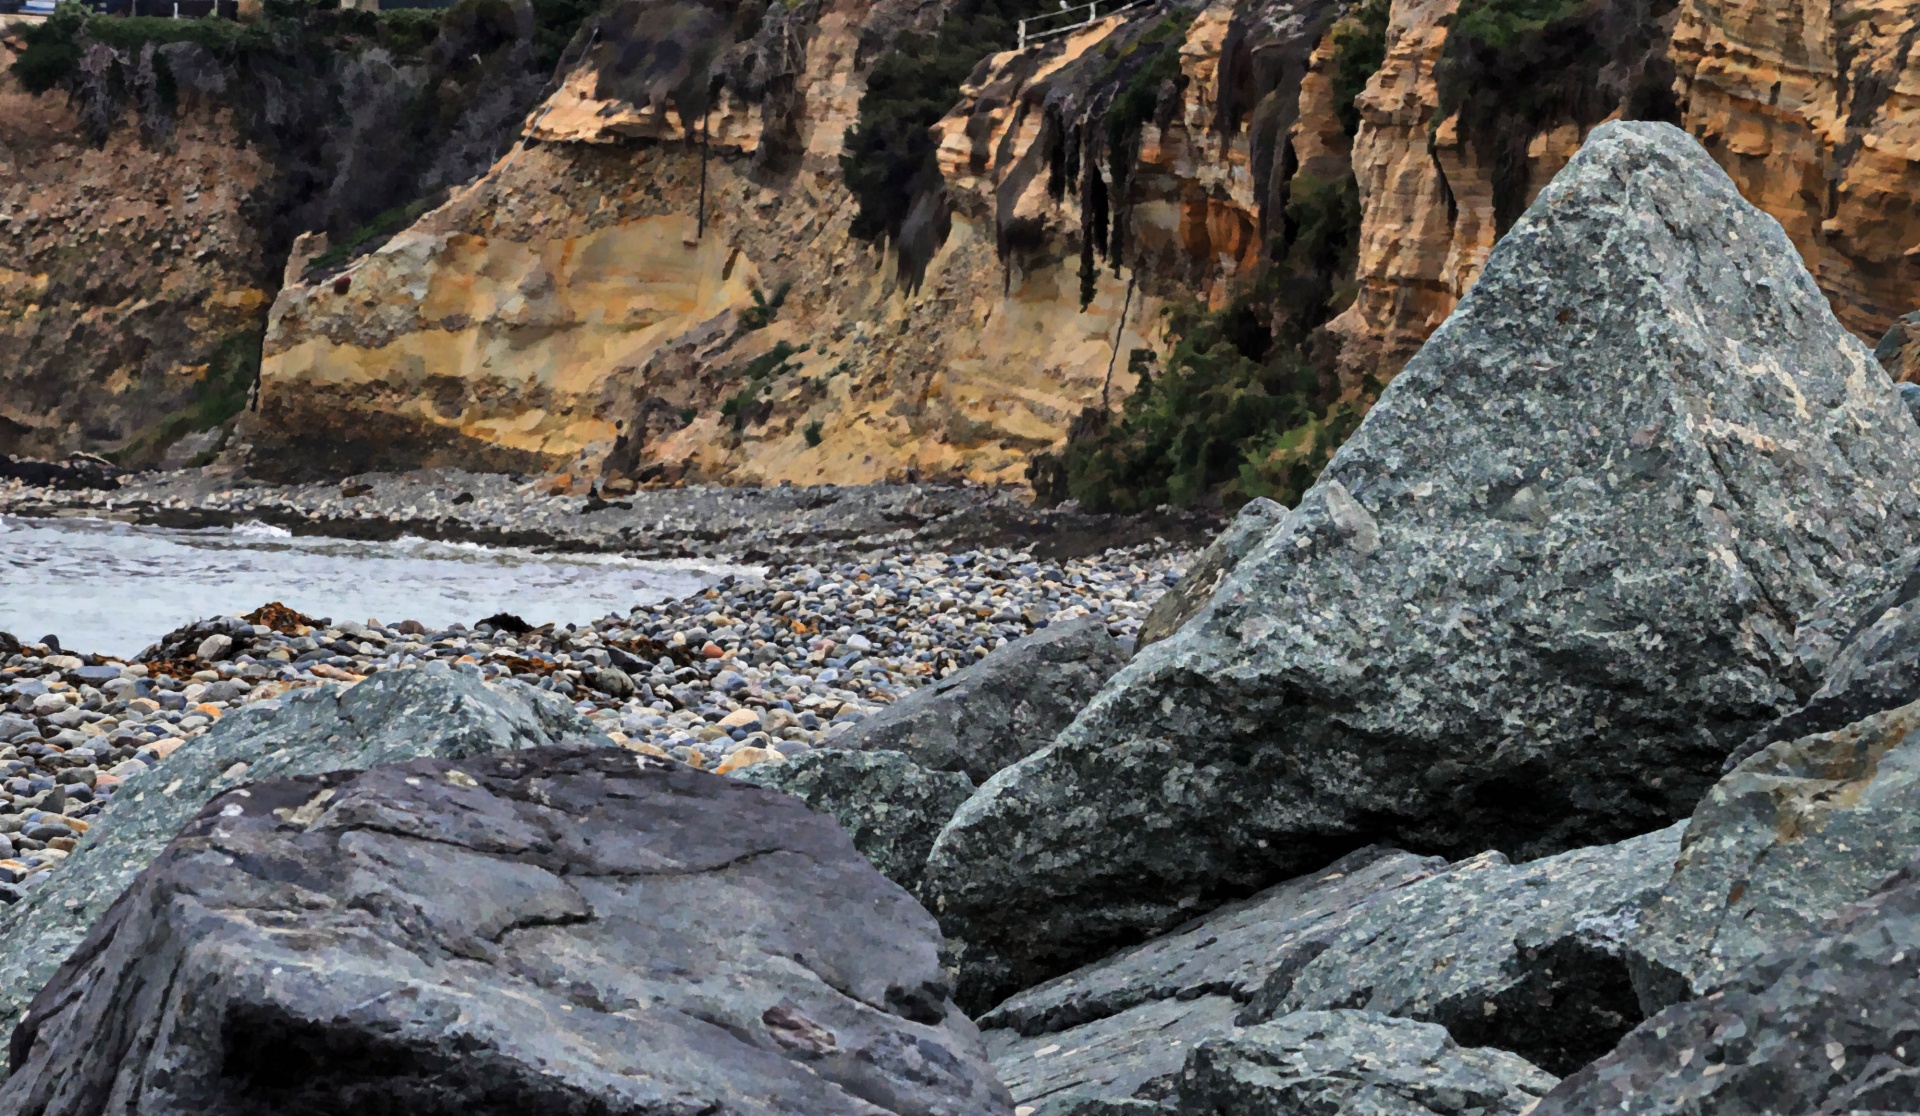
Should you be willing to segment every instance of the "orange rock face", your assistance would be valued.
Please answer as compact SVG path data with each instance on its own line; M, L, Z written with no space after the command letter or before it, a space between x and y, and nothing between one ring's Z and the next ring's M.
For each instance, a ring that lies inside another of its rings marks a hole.
M1666 53L1675 70L1680 121L1728 171L1748 199L1781 221L1844 322L1871 341L1898 317L1920 305L1920 68L1920 56L1910 50L1920 9L1903 0L1682 0ZM1342 371L1389 377L1408 359L1476 279L1495 238L1490 157L1463 139L1457 118L1441 119L1437 74L1460 0L1394 0L1387 60L1361 97L1362 123L1353 159L1364 202L1356 302L1331 327L1342 337ZM1536 193L1578 148L1585 129L1562 121L1536 134L1527 150L1529 193Z

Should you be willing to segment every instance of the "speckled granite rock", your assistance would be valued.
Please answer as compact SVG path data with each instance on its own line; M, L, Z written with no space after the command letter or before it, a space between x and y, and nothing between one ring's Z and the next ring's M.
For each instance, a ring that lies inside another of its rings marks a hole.
M1556 1079L1516 1056L1501 1050L1460 1047L1442 1027L1365 1011L1304 1011L1209 1042L1193 1053L1182 1084L1181 1113L1196 1116L1304 1116L1518 1116L1556 1084Z
M1275 971L1299 966L1372 900L1445 869L1445 861L1375 847L1350 854L1319 872L1277 886L1249 900L1223 908L1173 932L1016 995L979 1018L997 1071L1019 1104L1051 1103L1077 1113L1069 1101L1164 1101L1175 1086L1187 1054L1198 1042L1230 1031L1244 1004L1254 997Z
M978 662L911 693L863 722L855 736L840 747L900 751L930 770L965 772L976 784L1049 743L1126 660L1099 615L1056 623L999 648Z
M949 1002L938 927L910 895L872 870L837 827L790 797L617 749L550 748L456 760L431 760L252 784L215 798L110 910L32 1005L9 1048L13 1077L0 1091L0 1111L92 1116L105 1110L231 1116L273 1113L641 1114L1011 1116L1004 1088L993 1080L976 1030Z
M1544 1099L1531 1116L1584 1116L1600 1112L1640 1116L1769 1116L1776 1113L1846 1113L1860 1116L1920 1112L1920 871L1910 864L1869 898L1817 933L1785 939L1703 998L1672 1006L1642 1023L1611 1052L1569 1077Z
M1244 506L1229 525L1197 556L1182 578L1158 600L1143 621L1137 640L1138 649L1167 638L1201 610L1230 572L1286 514L1286 507L1265 498L1256 498Z
M0 910L0 1034L11 1030L26 1006L97 919L209 798L249 780L373 766L418 757L461 758L490 752L568 742L610 744L562 700L515 682L492 690L467 675L444 669L384 672L350 688L324 687L245 707L150 771L130 781L56 874L19 903Z
M1305 952L1298 963L1276 967L1241 1018L1248 1023L1299 1011L1351 1007L1440 1023L1462 1044L1507 1049L1552 1072L1567 1073L1603 1053L1642 1018L1632 974L1631 934L1640 908L1669 876L1684 826L1678 825L1625 842L1574 851L1516 866L1496 852L1470 858L1429 879L1382 894Z
M1313 868L1329 847L1379 841L1466 855L1491 847L1527 857L1645 832L1689 813L1736 744L1815 689L1794 653L1795 626L1825 595L1920 544L1920 433L1869 350L1839 324L1776 222L1751 208L1690 137L1664 124L1604 124L1495 250L1474 290L1394 382L1298 507L1244 559L1197 618L1135 658L1052 745L987 781L939 837L925 887L963 961L964 1004L983 1005L1235 896Z
M855 847L886 877L910 891L918 885L934 837L962 802L974 792L973 784L963 773L928 771L900 752L821 749L802 754L782 764L760 764L740 770L734 777L797 796L811 808L834 818L851 837Z
M1706 994L1784 939L1816 931L1873 890L1920 853L1920 702L1875 715L1838 731L1776 744L1749 759L1712 789L1692 818L1672 877L1642 917L1636 948L1650 968L1644 982L1650 1007Z

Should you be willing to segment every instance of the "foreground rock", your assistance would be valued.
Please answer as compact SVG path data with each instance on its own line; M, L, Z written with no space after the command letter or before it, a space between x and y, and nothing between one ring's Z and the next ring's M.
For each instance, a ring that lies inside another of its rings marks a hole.
M1749 759L1715 786L1694 814L1672 877L1641 919L1636 948L1649 968L1643 983L1651 1006L1708 994L1781 942L1818 931L1920 854L1920 702L1868 718L1842 730L1775 744Z
M991 1116L1011 1109L987 1067L976 1031L948 1000L937 926L913 898L867 866L835 825L786 796L618 750L566 748L267 781L214 800L111 910L37 1000L11 1043L12 1078L0 1092L0 1110L74 1116L115 1108L230 1116L259 1112L407 1111L509 1116L535 1112Z
M1556 1079L1514 1055L1498 1049L1462 1048L1439 1026L1359 1011L1305 1011L1207 1043L1193 1053L1183 1080L1179 1113L1225 1116L1338 1113L1423 1116L1519 1116L1556 1084Z
M814 810L833 817L850 836L855 846L882 874L910 891L918 887L934 838L960 804L973 794L974 784L962 773L928 771L900 752L823 749L805 753L783 764L758 764L739 773L740 779L796 796Z
M469 676L444 669L387 672L349 689L317 688L242 709L156 768L130 779L61 867L20 902L0 910L0 1033L12 1028L24 1008L101 915L210 797L257 779L367 767L420 757L459 758L506 750L597 739L590 725L563 702L513 682L495 691Z
M984 1004L1244 892L1313 868L1328 847L1382 841L1467 855L1490 846L1529 856L1649 831L1689 813L1733 747L1814 689L1792 651L1797 620L1849 578L1889 561L1920 542L1920 434L1868 350L1839 325L1775 221L1753 210L1687 135L1661 124L1606 124L1501 242L1469 297L1392 385L1300 505L1241 562L1199 617L1134 659L1052 745L987 782L939 837L926 888L962 957L970 1004Z
M1142 623L1137 646L1142 648L1167 638L1200 611L1232 570L1285 516L1287 508L1265 498L1256 498L1243 507L1234 520L1195 559L1182 578L1157 601Z
M1350 854L1319 872L1277 886L1249 900L1218 910L1186 927L1016 995L979 1018L997 1071L1019 1103L1140 1100L1162 1102L1175 1095L1187 1055L1203 1041L1231 1032L1244 1009L1277 970L1291 969L1309 959L1370 903L1446 869L1445 861L1375 847Z
M1376 898L1283 964L1276 964L1241 1019L1250 1023L1302 1010L1351 1007L1442 1024L1461 1044L1507 1049L1554 1073L1568 1073L1607 1051L1643 1017L1632 976L1639 964L1632 935L1639 912L1668 878L1685 827L1676 826L1618 844L1578 850L1522 864L1509 864L1498 852L1467 859L1430 878Z
M901 751L928 769L965 772L976 784L1049 743L1122 665L1126 657L1099 617L1090 617L1055 624L999 649L978 662L910 694L871 718L844 747Z
M1647 1020L1606 1056L1564 1080L1531 1116L1581 1116L1599 1112L1644 1116L1725 1116L1771 1113L1892 1113L1920 1111L1920 935L1920 871L1909 865L1866 901L1844 912L1834 925L1814 934L1787 938L1701 999L1673 1006Z

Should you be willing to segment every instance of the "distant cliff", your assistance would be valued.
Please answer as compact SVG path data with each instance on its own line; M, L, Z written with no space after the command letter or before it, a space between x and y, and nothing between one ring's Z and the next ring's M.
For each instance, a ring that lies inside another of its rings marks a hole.
M1052 490L1141 484L1139 499L1192 498L1217 483L1279 494L1312 471L1475 279L1493 243L1598 122L1618 116L1672 120L1696 135L1752 200L1782 221L1846 323L1870 340L1920 301L1920 138L1914 10L1893 0L1763 4L1724 0L1218 0L1212 4L1142 3L1024 50L1008 50L1017 1L808 0L795 4L622 0L582 23L515 148L440 201L424 188L398 191L428 210L392 238L318 256L302 245L280 289L277 257L252 267L247 289L274 292L254 409L239 419L249 467L271 474L328 473L439 463L641 481L852 482L913 476L1023 481ZM8 398L17 445L115 448L99 392L38 417ZM72 376L43 351L25 358L45 384ZM155 269L198 274L163 237ZM49 315L48 305L23 303L14 329ZM131 133L112 137L133 159L153 158Z

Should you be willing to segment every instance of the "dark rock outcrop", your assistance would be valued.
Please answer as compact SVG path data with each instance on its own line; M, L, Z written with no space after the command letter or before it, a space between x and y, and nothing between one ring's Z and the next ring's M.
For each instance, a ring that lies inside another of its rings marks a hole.
M1230 572L1285 516L1288 509L1270 499L1256 498L1244 506L1229 525L1196 557L1182 578L1156 601L1142 622L1137 638L1137 649L1166 639L1201 610Z
M787 796L615 749L552 748L456 761L424 759L367 771L273 780L230 791L208 805L100 921L35 1002L13 1037L0 1111L89 1116L109 1110L200 1114L395 1112L506 1116L529 1113L991 1116L1011 1112L972 1025L949 1001L936 924L911 896L870 869L835 825Z
M1319 872L1277 886L1250 900L1218 910L1173 932L1014 996L979 1018L997 1071L1018 1102L1165 1100L1175 1089L1188 1052L1205 1039L1230 1032L1243 1009L1276 971L1302 965L1368 903L1446 868L1445 861L1377 847L1352 853Z
M1582 1116L1600 1112L1642 1116L1722 1116L1781 1113L1905 1113L1920 1110L1920 954L1920 869L1910 865L1819 933L1784 938L1705 997L1673 1006L1645 1021L1608 1054L1567 1078L1536 1107L1532 1116Z
M422 757L462 758L494 752L569 742L611 743L563 701L518 683L491 689L461 672L429 669L385 672L345 690L329 686L255 704L234 713L157 767L128 781L60 868L21 902L0 910L0 1034L12 1028L27 1003L115 899L210 798L248 781L371 766Z
M850 836L856 848L885 876L912 892L918 885L934 838L956 809L974 792L973 784L963 773L928 771L900 752L823 749L801 754L782 764L757 764L735 773L736 778L794 795L815 810L833 817Z
M1838 323L1776 222L1752 208L1690 138L1665 124L1605 124L1497 247L1470 295L1394 382L1298 507L1243 560L1198 617L1133 660L1052 745L986 782L938 839L925 885L982 1004L1374 840L1466 856L1489 846L1528 857L1646 832L1689 814L1734 746L1816 688L1793 651L1797 623L1847 579L1891 561L1920 543L1920 433L1867 349Z
M19 480L29 485L49 487L59 490L113 490L120 486L120 469L103 458L88 453L74 453L59 461L43 461L0 454L0 480Z
M1460 1046L1439 1026L1362 1011L1302 1011L1207 1043L1192 1053L1182 1084L1179 1113L1195 1116L1262 1116L1348 1113L1390 1116L1519 1116L1556 1084L1556 1079L1508 1051Z
M1775 744L1748 760L1713 787L1690 821L1673 874L1641 918L1634 946L1649 968L1642 982L1650 1008L1709 993L1783 940L1816 932L1920 854L1920 702L1873 716L1838 731Z
M1091 616L1056 623L998 649L976 663L910 694L866 720L852 739L835 742L844 749L897 750L930 770L964 772L977 784L1052 741L1124 662L1125 656L1099 616Z
M220 657L234 657L248 650L256 640L253 626L240 617L222 616L195 621L175 629L142 651L138 657L141 662L153 662L190 660L200 658L200 650L211 638L222 637L226 641Z

